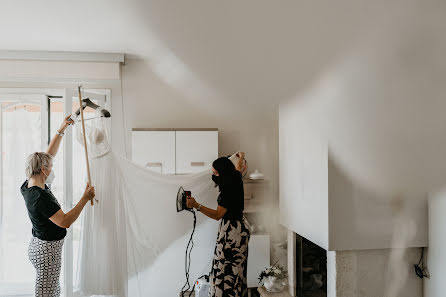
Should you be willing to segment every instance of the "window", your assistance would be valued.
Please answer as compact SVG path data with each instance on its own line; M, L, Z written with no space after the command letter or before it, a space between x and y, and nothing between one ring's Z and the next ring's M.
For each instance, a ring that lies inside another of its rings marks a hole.
M23 199L19 190L21 185L25 180L25 160L30 153L41 150L41 122L42 113L41 100L32 96L25 96L21 98L14 96L5 96L0 98L1 109L0 134L1 157L0 164L0 201L0 296L27 294L34 292L34 285L35 271L28 259L27 252L31 234L31 225Z
M26 179L24 169L27 156L33 152L45 150L51 137L53 137L66 115L71 113L79 108L79 101L76 90L53 90L51 95L20 94L8 91L0 90L0 149L1 153L0 164L0 296L34 296L35 271L28 258L28 247L31 237L31 225L23 199L19 190L21 185ZM79 200L84 190L86 179L86 166L84 150L76 138L76 129L68 128L53 164L56 177L51 189L65 211L70 210ZM80 244L81 216L68 231L65 241L61 277L62 296L69 297L73 296L77 268L78 252ZM96 90L93 92L83 92L83 98L88 97L97 104L106 107L111 93L107 90ZM84 114L86 119L94 116L94 110L86 108ZM42 90L33 90L37 93Z

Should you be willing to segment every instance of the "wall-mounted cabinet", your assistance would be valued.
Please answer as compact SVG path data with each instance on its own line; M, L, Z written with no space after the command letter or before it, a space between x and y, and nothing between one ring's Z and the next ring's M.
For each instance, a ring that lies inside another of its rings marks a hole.
M199 172L211 167L213 161L218 158L218 129L196 129L192 130L178 129L135 129L132 130L132 160L138 164L154 171L166 174L186 174Z
M176 131L176 173L179 174L195 173L201 171L205 168L210 168L214 160L218 158L218 131Z
M175 131L132 131L132 157L133 161L142 166L161 173L170 174L175 174Z

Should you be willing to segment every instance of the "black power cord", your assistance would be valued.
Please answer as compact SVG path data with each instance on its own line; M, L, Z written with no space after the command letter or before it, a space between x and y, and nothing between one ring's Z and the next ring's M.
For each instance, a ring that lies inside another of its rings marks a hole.
M181 297L184 297L186 292L191 288L189 280L190 275L191 257L191 253L194 245L193 238L196 226L196 222L197 220L195 211L193 209L188 211L192 212L194 217L193 228L189 241L187 245L185 256L185 271L186 281L181 291ZM191 296L193 291L195 287L195 281L192 289L189 294L189 297Z
M414 264L414 269L416 274L419 278L423 278L425 277L429 278L430 277L429 272L427 268L424 263L424 248L423 246L421 256L419 261L418 264Z

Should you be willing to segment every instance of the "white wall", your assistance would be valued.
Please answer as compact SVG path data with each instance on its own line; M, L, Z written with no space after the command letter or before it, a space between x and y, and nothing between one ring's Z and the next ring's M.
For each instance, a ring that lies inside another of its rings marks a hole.
M410 197L425 197L428 192L443 185L446 177L446 162L442 162L446 148L446 136L443 132L446 121L446 101L444 97L446 90L446 66L443 54L446 48L446 40L443 35L446 25L444 14L446 2L437 1L435 5L428 1L420 1L411 6L402 4L391 17L376 20L369 30L364 30L362 37L332 65L327 65L327 69L304 90L289 100L307 104L306 112L314 124L315 132L328 139L331 156L347 175L354 178L362 186L385 195L398 193Z
M430 191L443 185L446 178L446 163L443 158L446 147L446 137L444 133L446 102L443 98L446 91L444 52L446 44L443 34L446 24L444 20L444 2L423 2L413 1L412 5L395 6L391 15L382 14L334 64L328 66L307 88L288 100L290 106L301 106L294 109L305 117L304 125L297 128L293 139L294 145L310 146L301 139L301 129L306 129L305 134L312 134L310 140L318 139L320 144L327 143L329 158L336 167L328 165L329 240L329 249L355 249L391 247L395 242L395 232L402 221L411 226L406 239L398 239L398 246L414 247L427 245L427 215L426 196ZM313 160L316 152L303 148L307 154L307 159ZM294 205L293 211L299 214L303 200ZM313 213L320 209L319 203L311 199L314 208ZM325 229L323 233L312 234L309 239L325 236ZM298 232L309 227L301 226L293 229ZM400 212L402 220L394 218ZM281 157L281 166L287 166ZM315 186L309 181L310 189Z
M379 296L392 297L418 297L423 296L423 282L415 274L413 270L413 264L418 262L421 250L417 248L400 250L396 249L389 249L354 251L328 252L328 270L330 273L327 286L331 290L327 297L375 297Z
M412 247L423 247L428 245L427 222L427 201L421 197L410 199L406 197L400 197L381 194L365 187L349 178L336 163L329 158L328 168L329 196L329 250L353 250Z
M166 83L153 72L153 65L144 60L134 59L127 59L122 69L125 125L126 129L127 149L131 153L131 128L219 128L219 156L227 155L239 150L245 150L250 172L257 168L265 173L265 177L269 182L270 199L278 200L278 149L277 108L272 104L266 108L258 108L254 105L217 98L210 98L192 97Z
M328 155L328 145L327 140L314 133L311 127L311 123L302 111L302 104L280 104L279 118L280 182L280 221L283 225L325 249L328 249Z
M430 279L424 279L424 297L440 297L444 296L445 288L444 289L445 282L446 252L446 238L445 234L446 218L446 191L442 190L431 195L428 202L429 222L429 246L426 257L427 259L426 263L430 274Z
M332 156L328 136L319 129L310 103L297 100L281 104L279 113L280 165L280 220L283 225L327 250L354 250L415 247L427 246L427 201L419 196L402 196L387 194L368 188L348 175Z

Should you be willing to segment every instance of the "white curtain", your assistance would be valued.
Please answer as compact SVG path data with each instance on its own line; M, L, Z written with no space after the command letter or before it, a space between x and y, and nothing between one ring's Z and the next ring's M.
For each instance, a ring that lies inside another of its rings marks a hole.
M2 190L3 210L2 222L0 226L0 295L17 294L28 294L34 291L33 284L35 276L35 271L28 259L27 251L31 235L31 225L20 189L21 184L25 181L25 162L28 155L35 151L40 151L41 145L41 117L39 105L27 105L26 109L23 105L10 108L2 112L3 119L1 123L3 150L2 149L3 167L2 176L3 186Z
M192 175L180 176L167 176L152 172L136 165L121 157L119 161L123 173L125 198L124 202L127 215L127 236L129 263L129 296L178 296L185 281L185 250L192 230L193 218L192 213L185 211L177 214L175 203L178 189L181 185L186 189L192 191L192 195L199 201L207 206L216 208L217 193L212 181L210 172L204 172ZM202 274L209 274L217 233L217 222L209 219L198 213L197 229L194 238L195 244L191 259L192 265L189 279L193 282Z

